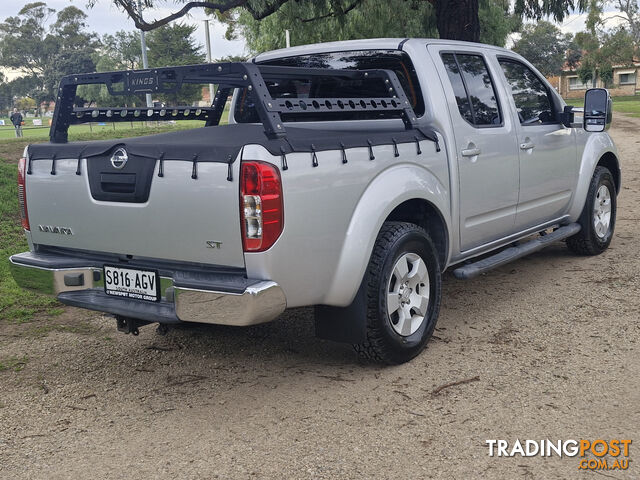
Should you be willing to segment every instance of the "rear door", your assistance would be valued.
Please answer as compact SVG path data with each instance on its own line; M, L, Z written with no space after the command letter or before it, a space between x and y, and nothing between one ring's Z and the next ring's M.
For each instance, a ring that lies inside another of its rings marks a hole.
M463 51L453 51L433 45L434 57L439 56L441 61L435 62L447 96L454 130L459 178L459 222L461 251L465 251L503 237L513 232L519 187L518 156L518 147L513 123L509 114L505 115L505 108L498 96L494 76L481 49L471 49Z
M499 57L498 61L510 92L509 103L518 119L516 127L519 147L520 182L520 192L515 223L520 230L538 225L561 216L567 211L578 172L574 129L564 127L560 122L557 113L561 107L555 105L550 86L529 67L513 57Z

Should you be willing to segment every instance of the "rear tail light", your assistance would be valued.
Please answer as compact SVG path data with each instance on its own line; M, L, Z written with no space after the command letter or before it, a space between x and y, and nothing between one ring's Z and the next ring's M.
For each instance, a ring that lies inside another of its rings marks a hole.
M276 167L268 163L254 161L242 162L240 180L240 203L243 246L245 252L260 252L269 249L279 237L283 229L283 210L282 187L279 171Z
M30 230L29 220L28 215L27 208L26 189L25 185L26 165L26 158L21 158L18 163L18 196L19 204L21 215L22 223L22 227L27 230Z

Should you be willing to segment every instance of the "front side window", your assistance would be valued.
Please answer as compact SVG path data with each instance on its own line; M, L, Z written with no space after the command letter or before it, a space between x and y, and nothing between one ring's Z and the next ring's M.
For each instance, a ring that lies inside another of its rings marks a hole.
M483 57L479 55L454 53L443 53L442 57L449 79L451 83L460 113L465 120L476 126L497 126L503 124L494 85Z
M529 68L525 65L514 60L501 59L499 61L511 90L520 122L522 125L531 125L551 123L555 123L556 117L548 88L538 76Z

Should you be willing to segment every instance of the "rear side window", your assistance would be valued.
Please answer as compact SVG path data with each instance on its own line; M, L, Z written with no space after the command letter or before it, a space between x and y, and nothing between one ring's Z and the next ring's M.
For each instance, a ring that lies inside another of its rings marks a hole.
M503 123L494 85L483 57L479 55L452 53L444 53L442 57L449 79L453 88L459 110L463 118L473 125L478 126L498 126Z
M513 60L501 59L499 61L511 90L521 124L526 125L531 125L552 123L556 123L556 116L554 112L553 105L548 88L530 68L523 64Z
M260 63L267 65L314 68L327 68L345 70L384 69L392 70L398 78L417 116L422 116L425 111L424 102L414 67L408 55L398 50L366 50L362 51L336 52L305 55L272 60ZM388 93L384 84L377 80L362 81L330 76L310 79L285 79L275 82L267 82L267 87L273 98L347 98L386 97ZM254 101L252 94L244 90L239 92L234 114L237 123L256 123L260 120L253 105ZM334 120L349 120L387 118L392 114L388 112L336 112ZM304 121L327 120L327 114L315 118L312 113L303 118L283 115L283 121Z

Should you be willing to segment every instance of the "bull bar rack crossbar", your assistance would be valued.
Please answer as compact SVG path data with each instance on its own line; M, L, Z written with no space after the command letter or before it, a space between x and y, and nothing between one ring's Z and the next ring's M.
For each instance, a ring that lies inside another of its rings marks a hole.
M365 70L343 70L312 68L286 67L234 62L158 68L112 72L69 75L62 78L59 88L50 133L50 143L66 143L68 139L68 129L70 125L93 122L145 121L174 120L205 120L207 126L218 125L228 99L234 88L246 88L254 94L256 110L268 138L284 138L286 133L281 114L334 114L338 112L385 112L397 113L403 121L406 129L415 128L416 116L395 73L390 70L377 69ZM185 84L217 84L218 88L211 107L160 107L78 108L74 106L78 85L104 84L110 95L129 95L175 93ZM314 76L332 76L354 79L380 78L388 92L388 97L322 98L272 98L265 81L287 78L308 78Z

